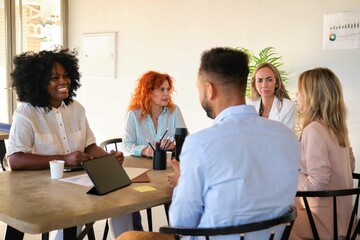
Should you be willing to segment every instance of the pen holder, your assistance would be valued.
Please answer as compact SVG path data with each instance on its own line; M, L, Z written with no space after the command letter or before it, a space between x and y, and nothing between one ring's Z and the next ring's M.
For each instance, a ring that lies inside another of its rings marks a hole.
M153 160L153 169L156 170L165 170L166 168L166 151L157 150L159 151L154 151Z

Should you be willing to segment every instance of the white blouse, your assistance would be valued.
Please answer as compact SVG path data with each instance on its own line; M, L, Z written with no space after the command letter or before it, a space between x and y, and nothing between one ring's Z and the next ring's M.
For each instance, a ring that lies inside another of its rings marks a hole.
M71 104L67 106L63 103L59 108L52 108L52 110L46 113L44 108L32 106L30 103L23 103L18 107L13 116L13 123L10 132L7 156L17 152L31 153L43 155L66 154L76 151L83 151L88 146L96 142L94 135L90 128L86 117L84 108L81 104L74 100Z
M284 124L291 129L294 130L296 122L297 114L297 108L296 104L292 101L288 99L282 99L282 107L280 101L275 95L271 110L269 114L269 119L274 120L280 122ZM257 113L259 113L261 101L261 97L256 100L252 101L251 100L247 103L250 105L254 105L256 109Z

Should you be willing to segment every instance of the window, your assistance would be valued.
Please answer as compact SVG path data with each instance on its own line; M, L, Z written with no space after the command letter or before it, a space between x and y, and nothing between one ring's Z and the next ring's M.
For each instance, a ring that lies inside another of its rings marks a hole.
M17 107L16 97L14 95L14 91L10 89L10 73L12 69L12 60L15 55L27 51L32 51L37 52L43 50L52 48L59 45L66 45L66 33L62 31L68 28L63 25L67 22L65 17L67 14L67 0L0 0L0 78L0 122L11 122L12 113Z

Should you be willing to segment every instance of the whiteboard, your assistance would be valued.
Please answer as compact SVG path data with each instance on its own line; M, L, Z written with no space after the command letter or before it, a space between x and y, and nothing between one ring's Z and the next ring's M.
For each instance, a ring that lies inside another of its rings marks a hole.
M82 70L82 74L88 76L103 77L116 78L116 32L111 32L109 33L103 33L83 34L83 61L81 66Z

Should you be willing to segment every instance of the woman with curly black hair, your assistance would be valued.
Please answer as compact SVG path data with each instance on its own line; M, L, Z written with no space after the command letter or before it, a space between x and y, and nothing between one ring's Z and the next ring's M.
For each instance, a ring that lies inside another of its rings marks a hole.
M35 107L40 107L45 108L47 112L54 107L58 108L60 106L51 106L51 96L47 89L48 84L56 82L59 78L56 79L52 77L53 73L57 74L58 67L61 66L67 73L65 81L70 80L69 85L63 100L66 105L72 103L73 99L76 95L76 91L80 86L80 75L78 71L78 59L66 49L59 49L54 51L43 51L38 53L28 52L23 53L15 57L14 61L15 69L11 75L13 80L12 85L16 90L19 102L25 102L29 103Z
M97 146L93 132L90 128L85 114L85 110L81 104L73 99L76 95L76 91L80 86L80 77L78 59L67 49L59 48L52 51L42 51L38 53L26 52L15 57L14 62L15 68L11 75L12 79L12 86L16 91L18 99L22 103L14 113L12 126L10 131L7 155L9 166L14 170L44 169L49 168L49 161L57 159L65 160L65 165L73 166L80 165L84 161L109 154L102 148ZM116 224L120 224L124 231L132 228L131 214L114 218ZM115 155L121 164L124 160L123 153L113 151L109 153Z
M73 166L78 165L83 161L106 155L106 151L96 145L95 138L89 126L84 108L72 98L76 96L76 91L80 86L80 77L77 57L66 49L57 49L53 51L42 51L38 53L30 52L23 53L15 57L14 62L15 68L12 74L12 85L15 89L18 96L18 100L22 103L14 113L13 122L10 133L8 155L9 164L12 170L44 169L49 167L49 161L56 159L65 159L65 165ZM122 152L116 152L115 154L122 164L124 158Z

